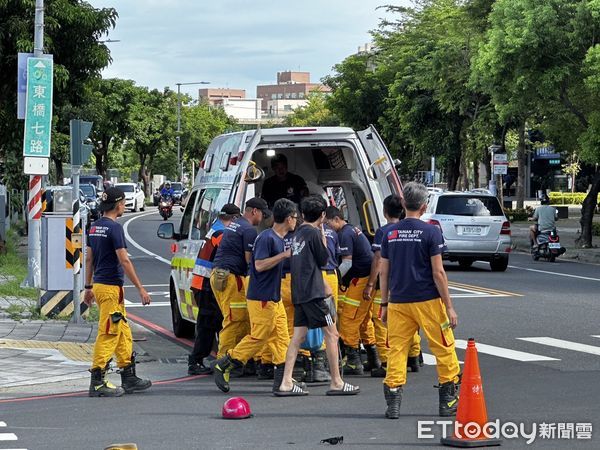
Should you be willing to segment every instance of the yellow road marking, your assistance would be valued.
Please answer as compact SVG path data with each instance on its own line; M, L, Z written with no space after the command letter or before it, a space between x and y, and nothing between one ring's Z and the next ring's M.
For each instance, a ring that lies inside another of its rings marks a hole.
M93 344L88 344L69 342L50 342L46 341L22 340L0 339L0 348L9 348L32 349L38 348L41 349L55 349L59 351L67 358L74 361L91 362L93 353Z
M505 291L498 290L484 287L449 281L448 283L449 287L463 288L486 293L497 295L513 296L518 297L523 297L523 295L521 294Z

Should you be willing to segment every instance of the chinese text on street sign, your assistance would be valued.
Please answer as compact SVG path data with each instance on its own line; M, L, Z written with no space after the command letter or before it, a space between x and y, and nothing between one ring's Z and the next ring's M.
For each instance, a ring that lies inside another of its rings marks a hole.
M50 152L52 113L53 73L53 64L52 60L44 58L29 58L27 66L28 73L27 84L27 93L25 123L24 144L23 148L25 157L42 157L49 158Z

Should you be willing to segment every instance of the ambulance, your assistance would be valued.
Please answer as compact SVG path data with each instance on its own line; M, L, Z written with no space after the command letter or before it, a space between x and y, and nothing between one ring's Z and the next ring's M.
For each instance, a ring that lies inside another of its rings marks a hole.
M323 196L329 204L340 208L348 222L362 229L366 236L372 239L378 227L384 224L383 199L391 194L401 195L402 186L397 171L400 162L393 159L375 128L371 126L361 131L343 127L276 128L237 132L218 136L209 145L186 203L179 226L172 223L161 224L157 234L161 239L174 239L169 286L173 328L176 337L193 337L197 310L190 287L193 269L204 238L224 203L234 203L243 209L246 200L261 195L264 181L273 175L270 160L281 153L287 157L289 172L301 176L307 184L309 193Z

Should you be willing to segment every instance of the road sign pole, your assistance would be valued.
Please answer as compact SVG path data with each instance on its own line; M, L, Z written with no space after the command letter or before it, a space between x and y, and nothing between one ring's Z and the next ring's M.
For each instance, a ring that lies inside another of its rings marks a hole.
M81 248L77 249L77 246L81 246L83 239L74 237L82 232L79 196L80 166L72 166L73 201L73 230L72 239L75 249L74 253L73 274L73 302L74 312L72 318L72 322L77 323L81 322L80 312L81 276L80 268L82 263L81 258L82 253Z
M28 205L29 205L28 224L28 273L27 277L22 284L25 287L30 287L41 288L41 205L41 184L42 180L40 175L30 175ZM44 34L44 0L36 0L35 12L34 35L34 56L39 57L43 56Z

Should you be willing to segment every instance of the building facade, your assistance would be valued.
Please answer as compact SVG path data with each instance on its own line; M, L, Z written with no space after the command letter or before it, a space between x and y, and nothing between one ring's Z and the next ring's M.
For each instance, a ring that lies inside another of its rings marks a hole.
M304 101L312 91L318 91L326 93L331 92L330 88L320 83L310 83L310 72L300 72L286 71L277 73L277 84L269 85L261 85L257 86L257 98L261 100L261 107L264 113L269 115L269 101L283 100L298 101ZM271 111L279 109L277 105L271 104ZM296 102L289 102L290 106Z
M207 102L211 105L215 105L215 102L218 102L224 99L246 99L246 91L242 89L216 88L204 88L198 90L199 98L200 103Z

